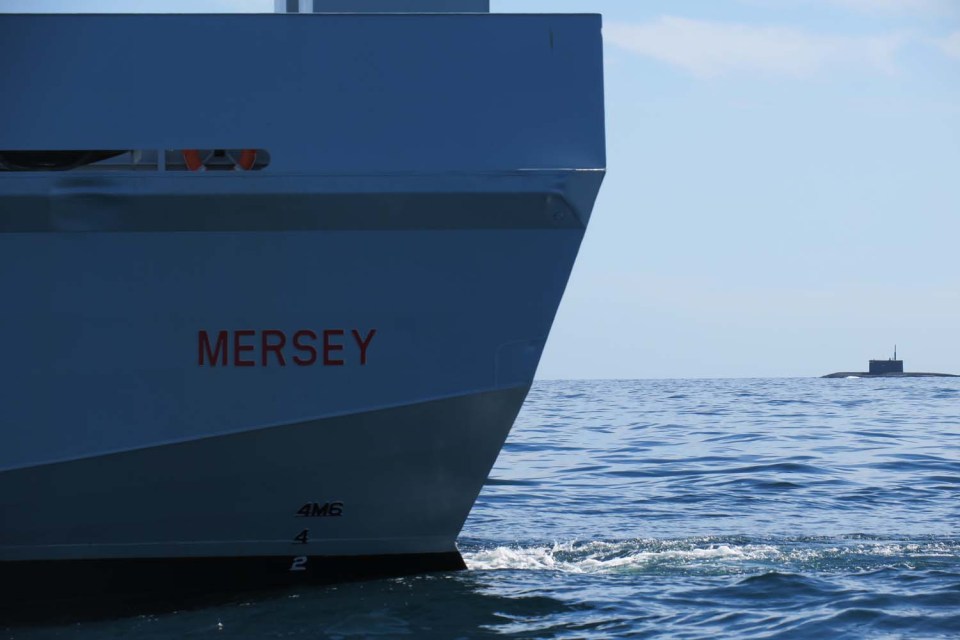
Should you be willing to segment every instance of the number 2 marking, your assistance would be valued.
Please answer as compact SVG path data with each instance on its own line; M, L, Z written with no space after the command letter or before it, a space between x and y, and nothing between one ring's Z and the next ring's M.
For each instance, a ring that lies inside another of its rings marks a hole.
M302 571L306 570L306 565L308 560L308 556L299 556L294 558L290 567L288 571Z

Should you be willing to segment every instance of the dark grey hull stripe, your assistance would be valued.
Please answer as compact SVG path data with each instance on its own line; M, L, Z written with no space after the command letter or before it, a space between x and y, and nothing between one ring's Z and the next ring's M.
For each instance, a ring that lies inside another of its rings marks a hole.
M150 613L228 602L241 594L260 591L268 598L271 590L434 572L466 569L459 552L341 557L308 557L303 570L290 572L291 559L281 557L125 559L58 561L31 561L3 563L0 581L0 626L73 621Z

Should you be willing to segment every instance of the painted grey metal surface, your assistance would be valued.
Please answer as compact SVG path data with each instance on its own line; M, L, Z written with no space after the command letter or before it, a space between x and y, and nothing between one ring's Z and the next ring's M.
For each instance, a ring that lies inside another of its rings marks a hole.
M366 12L387 13L489 13L489 0L275 0L275 11L279 13L362 13Z
M153 174L108 172L98 175L91 172L1 173L0 232L54 231L58 232L219 231L477 229L582 229L587 222L595 196L603 176L603 171L541 171L471 174L289 177L264 173L256 176L221 174L198 177L191 174Z
M0 149L152 149L263 148L271 153L271 166L257 176L424 174L472 173L480 189L481 173L542 169L602 169L605 165L600 16L558 15L265 15L0 15L0 39L4 44L4 64L0 65L0 84L7 99L0 101Z
M504 229L376 230L341 231L77 233L0 234L0 288L17 312L0 315L0 333L17 337L5 349L0 470L100 455L113 452L527 384L531 381L582 235L582 229ZM211 351L220 332L228 333L219 357L200 357L201 331L208 333ZM294 346L294 335L308 330L301 342L314 348L313 362L300 366L293 358L310 359L310 351ZM342 331L330 337L332 365L323 365L324 331ZM283 340L282 358L262 348L265 335L273 344ZM375 329L362 364L356 330L363 341Z
M351 556L455 551L454 541L527 393L523 387L267 428L241 433L0 473L0 560L249 556Z
M10 336L0 372L0 560L291 554L296 504L343 502L343 516L323 518L310 543L322 555L448 553L531 382L592 209L605 167L600 22L597 16L341 15L224 16L0 15L7 64L0 65L0 111L0 150L156 150L160 157L186 149L266 149L271 162L259 171L197 172L164 170L0 171L0 334ZM44 507L67 496L59 512Z

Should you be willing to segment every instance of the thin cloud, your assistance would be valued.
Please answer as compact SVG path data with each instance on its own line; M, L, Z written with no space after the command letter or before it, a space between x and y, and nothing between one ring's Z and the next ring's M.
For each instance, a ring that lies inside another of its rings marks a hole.
M653 22L639 24L613 23L604 27L605 38L610 42L628 51L679 67L697 76L710 77L739 72L748 72L799 77L809 77L835 68L848 68L887 73L896 72L896 54L907 38L900 34L877 36L832 36L815 34L793 28L701 21L678 17L664 16Z
M822 0L826 3L865 13L876 13L881 12L894 13L939 14L948 12L956 8L952 3L956 0Z
M936 46L946 55L955 59L960 60L960 31L957 31L942 39L936 40L935 41Z

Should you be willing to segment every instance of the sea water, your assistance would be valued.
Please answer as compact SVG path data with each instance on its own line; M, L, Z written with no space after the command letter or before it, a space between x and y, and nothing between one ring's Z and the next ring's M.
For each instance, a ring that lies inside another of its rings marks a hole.
M551 381L537 382L463 530L459 544L469 571L296 590L211 608L58 627L6 630L3 638L469 638L486 637L555 638L661 637L666 638L960 638L960 379L807 379Z

